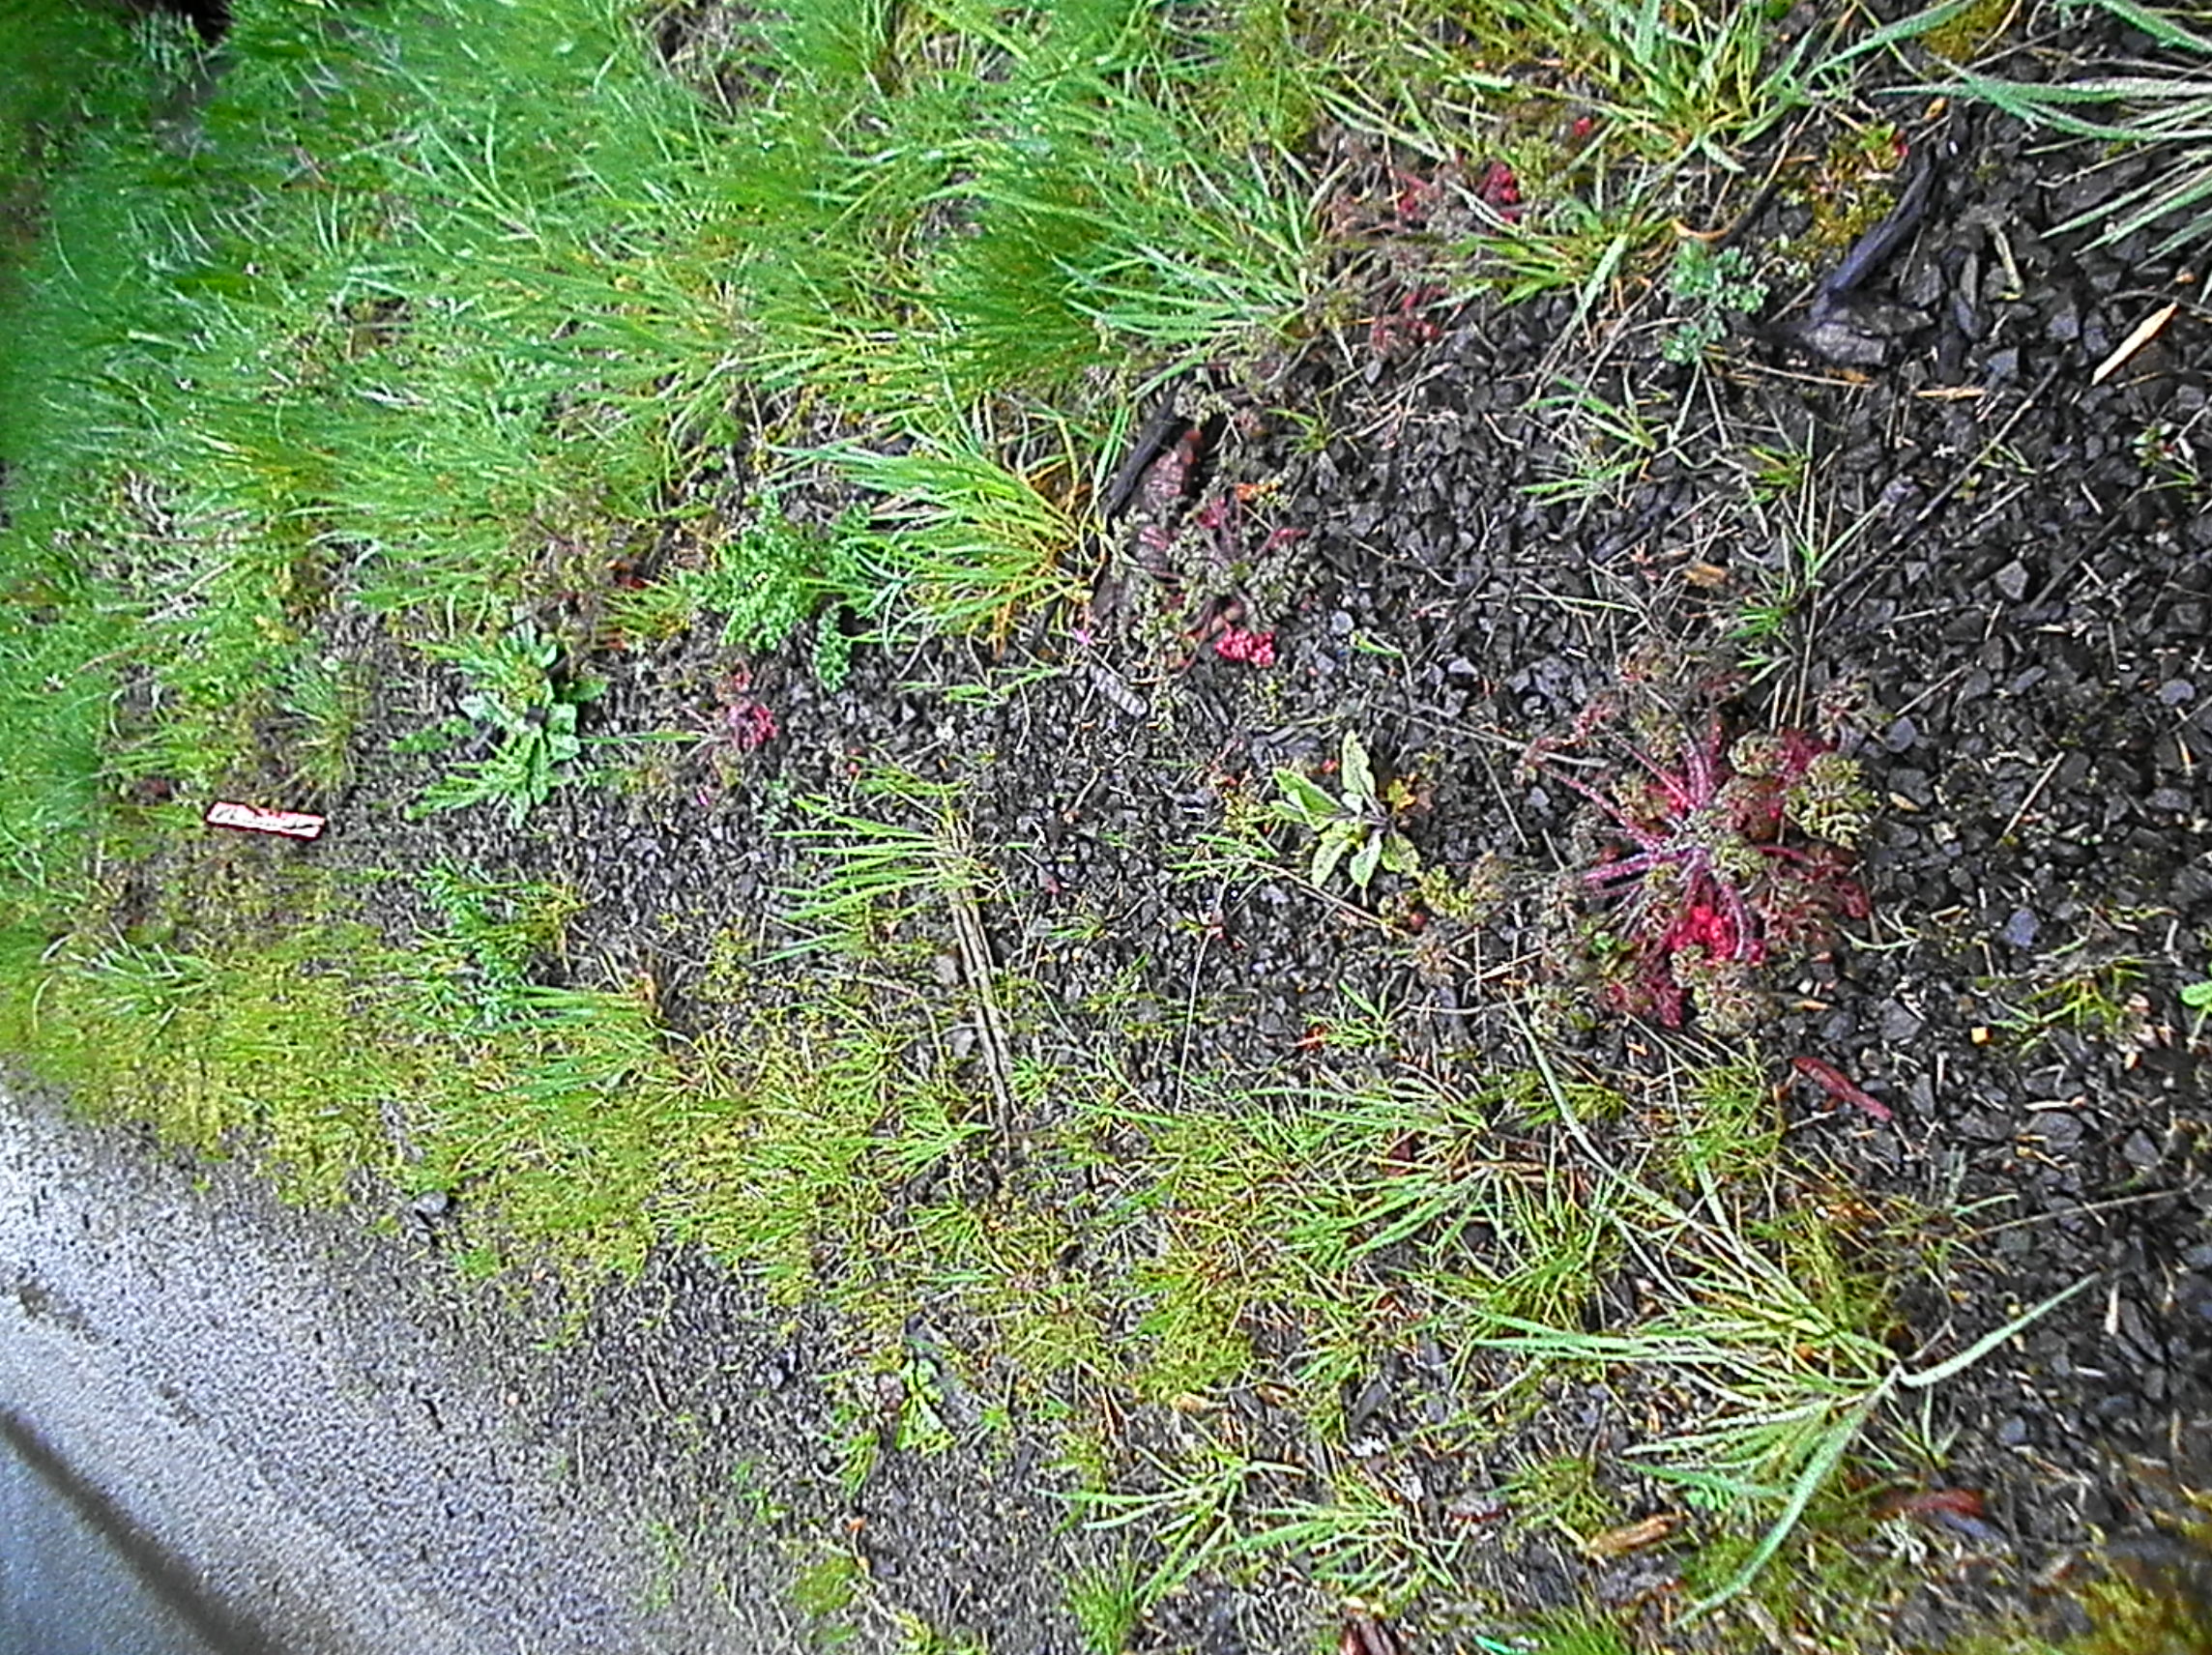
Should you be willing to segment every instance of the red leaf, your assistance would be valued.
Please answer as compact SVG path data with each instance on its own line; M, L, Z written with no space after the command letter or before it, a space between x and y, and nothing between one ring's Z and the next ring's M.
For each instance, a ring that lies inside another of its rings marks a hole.
M1859 1087L1835 1066L1820 1060L1801 1056L1791 1059L1793 1068L1837 1100L1854 1105L1879 1121L1887 1122L1893 1118L1891 1109Z

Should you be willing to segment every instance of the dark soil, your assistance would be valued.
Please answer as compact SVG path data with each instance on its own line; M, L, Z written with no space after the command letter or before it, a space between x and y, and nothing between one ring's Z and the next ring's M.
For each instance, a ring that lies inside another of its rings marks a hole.
M373 765L309 856L335 869L411 867L437 856L574 886L590 903L569 950L580 974L652 975L669 1022L695 1031L730 1014L702 991L716 933L778 936L776 891L806 880L794 799L842 794L858 767L889 764L964 783L974 840L1004 881L987 919L1003 963L1041 984L1053 1041L1125 1040L1082 1004L1118 979L1163 1008L1203 1002L1207 1015L1174 1040L1126 1043L1134 1079L1172 1098L1172 1072L1288 1054L1347 988L1410 1005L1404 1057L1441 1063L1514 1049L1504 997L1548 992L1542 891L1569 843L1577 799L1516 763L1531 740L1562 732L1655 649L1705 681L1736 728L1805 726L1831 708L1882 807L1858 869L1874 916L1778 973L1756 1037L1781 1087L1796 1055L1831 1063L1895 1112L1884 1124L1805 1084L1789 1092L1791 1147L1825 1200L1880 1213L1906 1349L1944 1353L2085 1277L2098 1284L1939 1393L1951 1486L1981 1492L1987 1520L1930 1532L1928 1563L1886 1632L1906 1645L1939 1641L2100 1535L2144 1534L2212 1478L2212 1240L2205 1179L2212 1043L2192 1034L2175 991L2205 972L2212 910L2212 525L2200 486L2159 461L2204 425L2206 325L2174 269L2047 231L2088 198L2007 123L1963 107L1911 140L1941 152L1926 219L1851 295L1850 326L1876 346L1828 348L1798 328L1810 297L1782 292L1697 367L1663 361L1664 296L1602 331L1578 327L1571 299L1446 307L1384 288L1376 308L1399 316L1216 385L1229 408L1164 547L1125 522L1090 614L1028 618L1004 643L862 648L847 684L826 692L794 655L744 662L780 733L723 774L671 747L625 792L568 786L516 833L496 809L409 821L405 809L438 761ZM1062 1480L1026 1437L1008 1453L889 1454L850 1500L828 1466L775 1459L792 1511L847 1526L882 1604L1009 1653L1075 1648L1058 1580L1092 1541L1058 1532ZM1320 767L1348 729L1434 792L1408 822L1425 863L1462 870L1501 852L1510 890L1498 914L1432 958L1297 884L1172 876L1236 796L1265 801L1276 766ZM698 1422L697 1494L726 1503L730 1466L820 1417L819 1388L855 1359L833 1325L789 1325L702 1260L668 1258L595 1311L586 1342L673 1341L699 1357L678 1395L656 1362L591 1407ZM1743 673L1728 628L1790 559L1788 507L1746 505L1746 451L1810 445L1822 536L1862 524L1770 648L1774 671ZM1283 1579L1194 1584L1157 1611L1144 1648L1303 1649L1333 1606ZM612 688L585 715L595 735L694 725L738 657L708 637L592 654ZM1644 403L1673 433L1668 452L1586 502L1537 500L1527 486L1582 464L1582 438L1537 401L1563 383ZM1663 1587L1666 1562L1590 1563L1533 1540L1486 1564L1524 1609ZM452 711L460 685L366 635L333 642L378 654L369 751ZM1730 1048L1709 1033L1566 1017L1555 1038L1597 1069L1634 1072ZM1433 1372L1420 1352L1379 1352L1353 1434L1388 1441L1415 1426ZM1499 1448L1498 1465L1627 1430L1619 1397L1562 1396ZM1315 1453L1300 1425L1239 1394L1257 1440L1287 1456ZM2185 301L2163 332L2100 385L2097 364L2169 296ZM1489 1465L1428 1466L1431 1506L1490 1487ZM1783 191L1742 232L1754 254L1804 222ZM1272 664L1232 659L1213 647L1221 624L1274 637ZM1077 915L1105 921L1080 945L1041 941ZM1249 498L1227 523L1191 527L1238 483ZM1173 1419L1143 1417L1130 1440L1174 1442ZM2081 982L2106 996L2074 1019L2057 1012ZM1014 686L993 701L944 693L980 681ZM367 892L400 924L401 887Z

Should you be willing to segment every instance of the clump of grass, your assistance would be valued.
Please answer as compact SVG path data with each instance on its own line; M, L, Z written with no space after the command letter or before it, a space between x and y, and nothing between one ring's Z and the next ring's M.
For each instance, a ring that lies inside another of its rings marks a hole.
M825 799L803 802L812 824L790 830L821 862L818 877L784 893L789 903L782 917L797 936L788 953L829 949L855 961L877 957L896 939L912 944L921 923L943 915L959 895L989 885L989 871L967 841L957 807L959 789L886 767L864 779L860 792L869 808L882 799L900 822L839 808Z
M368 934L341 925L306 925L264 947L199 952L114 936L68 939L32 972L11 971L0 1014L9 1043L44 1077L64 1085L78 1106L102 1115L151 1120L168 1140L216 1155L249 1154L268 1166L294 1196L320 1203L338 1200L355 1175L393 1169L379 1103L421 1082L420 1055L369 1034L358 995L362 975L380 956Z
M895 453L850 442L819 450L817 455L875 501L868 527L850 531L845 556L870 571L890 601L928 630L955 633L1003 628L1015 611L1083 595L1070 563L1082 530L1076 512L1000 458L979 432L970 429L941 439L921 438Z
M1595 6L1574 6L1556 0L1507 0L1487 13L1485 25L1567 67L1566 84L1554 96L1576 109L1589 111L1644 160L1671 169L1700 160L1732 171L1739 169L1734 148L1755 140L1812 99L1807 75L1812 35L1782 43L1766 15L1754 7L1693 4L1664 6L1633 0L1604 0Z
M1774 1091L1755 1058L1742 1056L1693 1070L1675 1093L1680 1112L1667 1123L1666 1148L1675 1179L1686 1187L1699 1187L1709 1181L1724 1185L1740 1178L1757 1177L1774 1164L1780 1147L1782 1121Z
M2059 234L2102 223L2091 245L2100 247L2165 226L2145 255L2154 259L2202 241L2212 229L2212 151L2203 138L2212 115L2212 38L2189 26L2182 15L2126 0L2094 0L2101 10L2184 60L2181 66L2154 62L2125 66L2129 72L2047 83L2014 81L1965 70L1943 91L1986 102L2032 127L2103 143L2122 153L2150 149L2164 160L2143 183L2128 187L2052 228Z
M1644 1251L1657 1246L1670 1262L1653 1302L1633 1327L1595 1333L1558 1320L1516 1319L1481 1343L1537 1364L1595 1364L1697 1396L1700 1425L1633 1449L1650 1474L1676 1485L1692 1504L1762 1529L1731 1576L1692 1608L1703 1614L1740 1595L1765 1569L1852 1452L1881 1429L1891 1409L1966 1370L2094 1282L2086 1278L1942 1359L1911 1367L1880 1337L1879 1284L1851 1264L1817 1211L1798 1209L1772 1223L1748 1218L1742 1204L1707 1176L1685 1204L1653 1191L1635 1171L1616 1168L1577 1125L1571 1134L1622 1191Z
M1126 1550L1116 1552L1108 1560L1076 1572L1064 1582L1063 1593L1068 1608L1078 1625L1090 1655L1122 1655L1141 1620L1144 1609L1136 1568Z

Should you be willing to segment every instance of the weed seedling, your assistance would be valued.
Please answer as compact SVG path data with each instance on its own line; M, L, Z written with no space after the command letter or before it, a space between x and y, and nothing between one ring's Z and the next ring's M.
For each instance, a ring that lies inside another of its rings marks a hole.
M2053 1030L2064 1029L2088 1038L2113 1038L2140 1020L2146 1003L2140 999L2141 962L2126 957L2098 960L2076 957L2063 966L2053 965L2018 1003L2003 1006L1993 1021L2029 1044L2048 1037Z
M708 769L724 789L734 784L744 759L775 738L779 726L771 709L754 694L750 668L741 665L721 677L714 685L714 703L711 711L699 717L691 756Z
M564 769L583 751L577 729L578 707L597 697L602 685L596 681L555 677L559 641L539 636L536 623L524 617L511 630L489 639L468 638L430 647L430 653L452 661L473 684L460 709L494 747L489 757L463 764L422 796L421 811L440 811L498 800L508 803L511 821L518 826L567 776Z
M1848 872L1848 856L1865 828L1871 804L1853 764L1823 741L1798 731L1731 738L1717 714L1699 729L1657 730L1663 744L1625 739L1613 742L1628 770L1609 791L1589 784L1539 750L1536 766L1589 801L1595 816L1577 830L1588 861L1571 876L1570 899L1581 913L1576 928L1583 958L1596 965L1613 1006L1680 1027L1694 993L1704 1019L1717 1030L1741 1029L1752 1011L1752 976L1776 949L1817 940L1833 916L1864 917L1867 896Z
M1661 346L1662 355L1670 362L1685 363L1699 361L1728 334L1731 316L1754 314L1765 302L1769 291L1752 273L1749 254L1733 246L1716 251L1703 241L1684 240L1677 251L1668 282L1676 321Z
M1341 794L1335 797L1306 776L1290 769L1277 769L1275 779L1280 796L1276 815L1318 835L1308 876L1314 886L1323 887L1340 865L1346 865L1350 882L1364 894L1378 868L1408 876L1418 873L1420 857L1409 839L1392 826L1393 805L1378 784L1368 752L1355 735L1348 732L1343 739L1339 769Z
M2202 1032L2207 1019L2212 1017L2212 977L2184 984L2177 993L2181 1004L2194 1013L2189 1037L2195 1041Z

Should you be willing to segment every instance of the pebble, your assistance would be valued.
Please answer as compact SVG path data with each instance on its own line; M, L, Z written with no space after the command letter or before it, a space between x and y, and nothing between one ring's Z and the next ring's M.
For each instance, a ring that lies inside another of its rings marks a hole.
M2032 910L2023 907L2013 911L2003 927L2002 936L2005 942L2015 947L2025 949L2035 946L2040 928L2039 920Z
M2007 599L2018 602L2024 597L2030 577L2026 566L2016 558L1997 571L1994 577L1994 584Z
M1889 772L1885 782L1889 790L1918 808L1926 809L1934 802L1935 791L1932 777L1925 771L1915 769L1900 769Z
M1896 1000L1882 1002L1877 1011L1879 1035L1883 1040L1894 1044L1908 1042L1917 1037L1926 1026L1923 1018Z
M2083 1125L2079 1116L2067 1111L2050 1111L2037 1116L2038 1130L2047 1150L2062 1154L2070 1152L2078 1147L2083 1134Z

